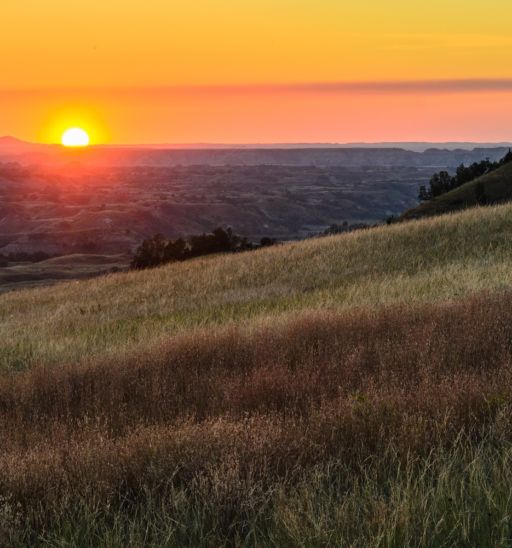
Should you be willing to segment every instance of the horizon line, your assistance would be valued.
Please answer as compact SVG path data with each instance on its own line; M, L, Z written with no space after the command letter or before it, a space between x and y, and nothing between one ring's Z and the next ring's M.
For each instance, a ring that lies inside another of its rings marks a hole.
M463 140L413 140L373 141L348 141L344 142L318 141L292 142L288 141L262 142L157 142L115 143L98 143L90 144L87 148L142 148L146 147L153 148L190 148L250 148L254 149L261 148L278 148L282 147L293 148L332 148L369 147L373 146L381 148L388 146L398 147L402 145L422 146L429 145L439 146L444 145L454 146L459 145L502 147L512 146L512 138L508 140L501 140L497 141L487 140L483 141ZM0 135L0 146L5 139L14 141L13 145L54 146L63 146L58 142L46 142L25 140L12 135Z

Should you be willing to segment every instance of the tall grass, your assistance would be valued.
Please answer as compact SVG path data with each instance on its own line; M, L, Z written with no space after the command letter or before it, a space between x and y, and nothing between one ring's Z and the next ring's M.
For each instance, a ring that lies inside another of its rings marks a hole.
M64 501L45 509L48 525L22 529L17 527L24 518L22 511L12 503L4 502L0 515L5 544L28 545L41 538L41 544L59 546L299 546L403 547L476 546L481 547L510 546L512 535L510 486L512 479L512 448L501 440L499 432L492 432L479 444L470 443L460 437L452 448L434 448L423 460L412 456L398 460L390 447L379 459L375 459L354 470L336 459L299 472L294 482L284 479L269 486L249 482L233 470L201 478L186 487L169 486L161 496L147 492L143 503L134 508L126 504L123 511L83 498L72 505Z
M293 314L299 311L315 309L348 310L361 307L372 308L393 303L424 302L454 298L483 290L499 290L512 284L512 205L498 207L477 209L438 219L410 223L280 246L251 253L201 259L148 271L114 275L85 282L65 283L51 288L15 292L0 296L0 367L22 369L37 364L78 363L91 357L116 356L135 348L150 347L169 336L199 327L232 323L249 325L255 320Z
M0 378L0 407L4 421L19 420L40 427L53 419L71 421L100 417L117 428L144 420L162 422L192 416L197 420L225 415L243 416L247 413L280 411L297 412L326 401L341 400L371 389L376 382L380 391L387 387L413 388L429 383L437 390L443 378L457 377L458 384L467 376L483 377L489 386L501 381L499 375L507 372L512 353L512 293L503 292L430 305L398 305L378 311L354 311L350 313L306 312L282 322L263 321L249 329L233 326L197 330L177 336L158 346L117 358L94 359L80 364L63 364L59 367L34 367L24 372L5 372Z
M0 545L103 546L504 546L511 545L512 375L512 246L512 205L292 245L237 256L217 257L150 271L0 296L0 360Z
M335 545L343 541L355 545L432 545L433 539L488 539L491 544L509 534L504 518L510 507L505 488L494 485L507 477L510 459L512 382L512 294L501 293L430 305L399 306L377 312L315 312L273 325L263 323L251 330L229 327L186 333L147 353L136 353L122 359L98 359L81 365L30 369L22 373L4 373L0 379L0 445L0 491L10 542L35 542L52 537L52 542L175 545ZM491 523L481 511L494 504ZM470 520L464 512L479 512Z

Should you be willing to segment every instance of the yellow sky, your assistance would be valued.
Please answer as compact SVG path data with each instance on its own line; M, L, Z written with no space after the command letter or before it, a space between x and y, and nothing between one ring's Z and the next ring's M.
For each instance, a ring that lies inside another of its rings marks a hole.
M348 82L448 79L512 79L512 2L503 0L431 0L425 3L414 0L369 0L357 2L341 0L122 0L0 0L0 134L16 132L29 139L52 140L61 127L76 120L97 129L97 140L120 139L125 142L231 140L257 140L266 134L253 113L277 112L283 103L289 115L280 122L291 123L303 110L290 111L290 103L301 109L307 104L306 119L325 116L325 101L317 91L289 90L285 98L282 92L263 91L225 92L223 97L209 87L218 85ZM269 120L265 142L306 136L311 124L287 134ZM350 128L317 127L307 140L316 141L338 136L351 138ZM477 91L460 97L467 109L483 109L489 92ZM377 109L389 100L375 93L357 102L362 111ZM343 109L348 96L359 92L340 92L326 101L332 109ZM196 90L168 90L168 86L204 86ZM227 129L223 132L215 126L221 121ZM258 126L251 139L250 125ZM161 128L153 119L161 117ZM495 134L502 137L505 126ZM447 132L456 135L456 127Z

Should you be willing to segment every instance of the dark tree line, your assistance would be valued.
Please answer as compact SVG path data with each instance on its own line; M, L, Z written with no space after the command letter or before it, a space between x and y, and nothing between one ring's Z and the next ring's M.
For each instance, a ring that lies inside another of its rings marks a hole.
M262 238L259 244L251 243L247 238L235 235L230 227L226 229L219 227L209 234L196 235L188 238L168 239L159 234L143 241L135 253L131 265L131 269L141 269L155 267L166 263L182 261L206 255L218 253L231 253L252 250L276 244L276 240L266 237Z
M319 235L335 235L347 232L350 232L364 229L371 228L371 225L364 223L355 223L349 224L348 221L343 221L343 224L335 224L337 223L332 224Z
M512 162L512 150L509 149L506 155L500 161L492 162L488 159L466 166L462 164L457 168L455 175L451 175L446 171L442 171L434 174L430 180L428 189L425 185L420 187L418 197L420 201L427 201L439 196L475 179L485 174L493 171L505 164Z

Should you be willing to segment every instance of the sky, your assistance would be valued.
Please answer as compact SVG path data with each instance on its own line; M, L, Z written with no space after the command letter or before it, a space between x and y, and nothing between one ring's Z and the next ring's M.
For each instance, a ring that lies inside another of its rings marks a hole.
M512 141L512 2L503 0L432 0L425 2L406 0L368 0L357 2L340 0L144 0L0 0L0 133L33 141L58 142L65 128L79 126L89 131L92 143L258 143L416 141Z

